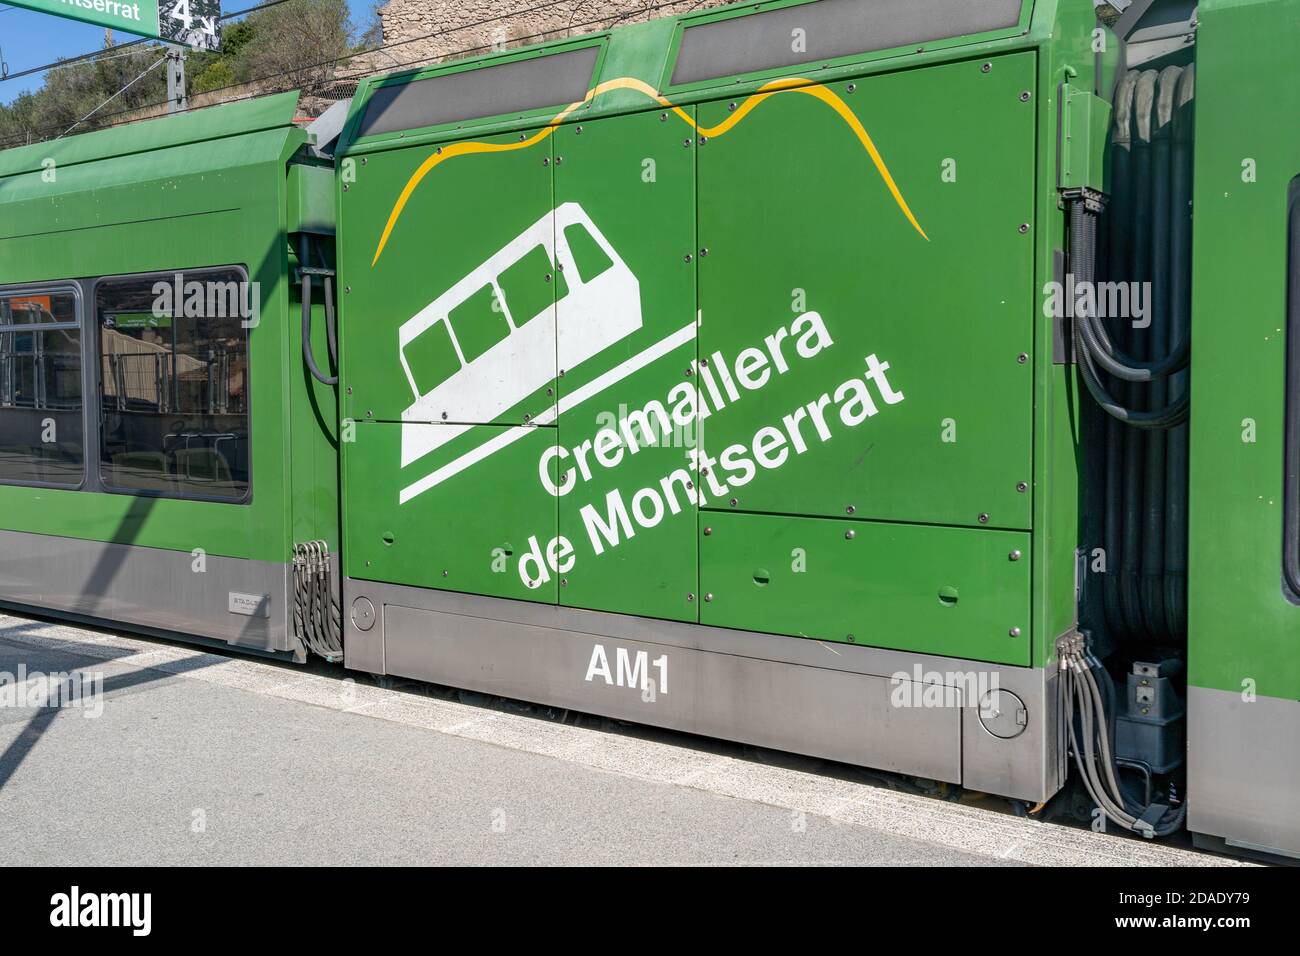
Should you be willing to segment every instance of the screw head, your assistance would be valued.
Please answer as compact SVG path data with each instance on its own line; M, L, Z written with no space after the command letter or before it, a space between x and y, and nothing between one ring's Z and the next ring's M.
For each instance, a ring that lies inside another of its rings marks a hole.
M855 505L847 505L846 508L846 513L850 515L854 514L856 511Z
M849 83L846 88L846 91L851 94L856 91L856 83Z
M350 286L350 285L345 287L345 294L350 294L352 290Z
M702 247L699 251L700 258L707 256L709 251L707 247Z
M987 524L989 521L989 515L986 513L979 514L977 519L980 524Z
M1021 631L1020 627L1016 626L1009 629L1009 636L1015 638L1021 636Z
M738 104L735 102L730 102L728 105L728 111L734 111L738 108Z
M449 577L449 571L444 569L442 572L442 575L445 579L445 577Z
M684 262L689 263L693 260L693 256L689 253L684 255Z
M1023 102L1027 102L1031 97L1031 93L1028 91L1022 91L1020 95L1020 100Z
M346 394L348 395L352 395L353 393L353 389L350 385L346 389Z
M683 144L684 148L690 148L692 144L692 139L688 138L683 140Z
M1029 230L1029 223L1022 223L1018 226L1018 230L1020 234L1026 234Z
M986 74L990 72L992 68L991 63L986 62L981 65L981 72Z
M1023 493L1027 491L1028 486L1026 482L1022 481L1017 483L1016 488L1017 492Z
M555 163L557 166L563 163L563 156L555 156Z
M704 599L706 603L713 601L713 595L711 592L704 595Z
M560 586L567 586L567 578L561 578L559 584L560 582Z
M660 121L663 122L667 120L668 116L669 115L665 112L660 114Z
M345 183L342 187L344 192L348 191L349 187L349 185Z
M549 166L550 162L549 158L543 158L542 161L542 165L545 166Z
M846 635L846 640L851 643L856 641L855 634L850 633Z
M1017 356L1017 362L1020 364L1025 364L1028 359L1028 354L1023 352Z
M734 498L729 499L729 504L732 508L737 507L738 499Z
M856 532L853 530L846 531L844 536L846 540L853 540L856 536Z
M554 394L554 390L552 387L548 387L546 391L547 396L551 396Z
M581 135L583 131L583 125L578 125L575 129L575 134Z
M711 526L706 526L703 531L704 536L709 536L712 534L712 530Z
M1011 551L1008 556L1008 559L1013 562L1019 561L1023 553L1017 549Z
M688 593L687 598L687 602L694 602L695 598L695 593Z
M368 161L367 157L362 157L361 161L361 165L367 165Z

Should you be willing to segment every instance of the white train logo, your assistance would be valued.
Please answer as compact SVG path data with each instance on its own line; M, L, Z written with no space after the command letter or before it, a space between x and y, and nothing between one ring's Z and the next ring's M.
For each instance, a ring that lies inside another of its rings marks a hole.
M401 463L404 468L478 424L487 424L555 379L558 369L569 371L642 327L639 280L578 203L571 201L546 214L406 322L399 329L399 358L415 401L403 413ZM509 290L502 290L501 277L514 266L535 255L540 248L563 290L554 301L554 323L545 320L553 305L549 302L539 310L512 300ZM509 332L479 355L468 355L452 319L459 307L490 294L493 311L502 315ZM449 337L459 369L427 389L413 371L408 347L429 334ZM584 275L572 251L578 243L591 250L593 244L602 254L583 257ZM540 425L554 419L553 407L533 418ZM515 314L518 307L533 314Z

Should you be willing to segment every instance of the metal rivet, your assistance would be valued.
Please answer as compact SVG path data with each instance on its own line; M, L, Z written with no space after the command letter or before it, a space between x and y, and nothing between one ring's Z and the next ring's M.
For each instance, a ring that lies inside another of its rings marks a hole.
M683 141L683 146L689 149L692 144L692 140L688 138Z
M346 394L348 395L352 395L353 393L353 389L350 385L346 389Z
M347 192L349 188L348 184L344 183L342 189L343 187L343 191Z
M855 642L856 639L854 634L851 633L846 635L846 640L849 642Z
M1017 626L1009 629L1009 636L1014 638L1019 637L1021 633L1021 629Z
M549 158L543 158L542 163L543 166L549 166L550 162Z
M738 104L735 102L730 102L728 105L728 110L733 112L738 108Z
M844 535L847 540L851 540L855 538L856 534L855 530L847 530Z
M981 65L981 73L988 73L991 71L992 67L991 63L986 62Z
M554 392L553 388L548 387L546 391L547 396L551 396L555 393Z
M523 420L526 423L530 421L531 419L531 415L529 414L525 414Z
M1022 555L1021 551L1017 549L1010 552L1008 556L1008 559L1013 562L1019 561Z
M1018 230L1020 234L1027 234L1030 228L1028 223L1023 223L1019 225Z
M1017 491L1023 493L1027 491L1028 484L1022 481L1017 483L1016 488Z
M660 118L661 122L666 121L668 117L668 115L665 111L665 113L661 113Z
M849 83L846 88L848 93L852 93L856 91L856 84L852 83Z
M692 375L693 374L693 370L689 367L688 366L685 370L684 374L688 377Z
M982 524L987 524L989 521L989 515L986 513L981 513L978 517L978 522Z
M705 594L704 599L706 603L712 602L713 598L713 594L711 592Z
M700 359L699 362L700 367L708 367L708 362L707 358L705 359Z
M373 416L373 411L371 410L367 410L366 417L368 418L372 418Z
M700 146L706 145L708 141L708 136L701 136L698 141Z
M367 165L368 161L369 160L365 157L364 156L361 160L361 165Z
M346 286L345 289L345 294L350 294L352 290L350 286Z
M734 498L729 499L729 505L734 508L738 503L738 499Z
M445 421L448 417L448 413L444 411L444 412L441 413L441 418Z
M561 578L559 584L560 582L560 586L567 586L567 578Z
M846 508L846 513L850 515L855 514L856 510L855 506L849 504Z
M1031 97L1031 93L1028 91L1022 91L1020 95L1020 100L1023 102L1027 102Z
M711 526L705 526L703 533L705 536L709 536L712 534L712 530Z
M702 247L699 251L699 256L703 257L707 256L709 251L707 247Z
M575 133L579 135L583 132L583 127L582 125L578 125L575 130Z
M1028 354L1023 352L1017 356L1018 363L1023 364L1027 363L1028 358Z
M694 593L688 593L687 598L687 602L692 602L696 599Z
M442 572L442 576L445 577L449 577L449 571L444 569Z
M555 163L557 166L563 164L563 156L555 156Z
M694 486L693 482L687 480L686 485L686 490L693 490Z
M548 273L544 275L544 281L549 283L552 279L552 275Z
M562 378L563 377L564 377L566 373L564 369L560 369L558 372L558 377Z
M444 151L443 150L441 146L435 148L435 154L440 154Z
M688 253L684 257L684 263L690 263L693 259L692 255Z

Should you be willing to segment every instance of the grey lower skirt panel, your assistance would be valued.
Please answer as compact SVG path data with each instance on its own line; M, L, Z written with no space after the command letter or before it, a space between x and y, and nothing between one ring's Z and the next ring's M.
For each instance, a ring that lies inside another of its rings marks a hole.
M205 554L200 565L190 553L11 531L0 531L0 603L187 636L199 637L259 651L279 653L300 651L288 624L288 565Z
M1300 701L1266 697L1245 700L1240 692L1188 687L1188 828L1195 833L1221 837L1231 847L1300 858L1300 726Z
M1032 801L1043 801L1059 789L1064 779L1055 672L746 632L356 580L345 579L345 665L352 669L405 677L960 784L972 789Z

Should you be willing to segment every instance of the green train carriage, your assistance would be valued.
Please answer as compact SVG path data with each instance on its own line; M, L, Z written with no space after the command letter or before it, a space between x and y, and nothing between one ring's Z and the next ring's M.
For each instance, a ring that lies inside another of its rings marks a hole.
M809 2L746 4L365 80L331 153L288 124L289 105L240 105L68 140L72 180L48 193L38 183L42 145L0 156L4 294L23 304L66 283L79 303L51 332L80 332L82 404L56 413L83 430L83 486L50 488L43 472L4 478L8 547L0 582L6 603L216 639L276 653L342 655L347 666L877 767L1041 804L1074 777L1111 825L1154 836L1181 828L1241 852L1300 853L1295 736L1300 669L1287 640L1300 545L1287 330L1298 158L1286 54L1300 33L1300 3L1133 4L1111 33L1084 2ZM104 341L166 341L155 316L112 311L93 296L114 277L233 267L262 282L261 317L244 338L248 458L232 454L227 361L172 345L169 374L190 389L111 382L115 359ZM33 404L0 402L0 430L43 468L78 460L33 439ZM199 446L191 455L168 422L136 450L113 430L116 417L164 418L188 406ZM199 139L237 151L241 189L213 188L217 166L190 169ZM119 155L147 153L151 161L107 203L97 189ZM124 583L168 567L168 600L122 600ZM1077 288L1134 295L1121 319L1090 314ZM194 550L219 557L216 577L196 576ZM144 473L130 490L111 480L117 468ZM237 471L254 490L222 499Z

